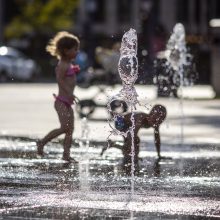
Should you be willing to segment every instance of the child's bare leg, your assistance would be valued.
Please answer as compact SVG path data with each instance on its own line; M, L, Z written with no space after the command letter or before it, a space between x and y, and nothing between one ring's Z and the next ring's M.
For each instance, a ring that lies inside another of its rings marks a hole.
M37 152L39 155L43 155L43 149L46 143L47 143L58 136L64 133L65 132L63 128L57 128L59 129L55 129L51 131L42 139L37 141Z
M47 143L58 136L64 133L65 133L65 129L62 127L62 123L61 126L61 127L57 129L55 129L51 131L42 139L37 141L37 151L39 155L43 155L43 149L46 143ZM57 112L59 119L60 121L62 117L62 111L67 107L64 104L58 101L55 101L55 102L54 106Z
M70 150L72 143L72 135L74 127L74 118L73 109L65 106L64 110L63 108L62 110L62 114L59 114L60 124L61 122L61 127L63 128L65 135L63 146L64 148L63 155L63 159L66 160L73 160L70 157Z
M128 134L128 135L124 140L124 146L122 150L124 158L124 163L127 164L132 162L132 153L134 157L133 159L134 159L135 166L138 162L139 148L139 146L140 140L137 134L134 134L134 138L133 140L130 134ZM132 145L134 144L134 152L132 152ZM132 143L133 141L134 143Z
M72 132L70 131L68 131L65 136L64 141L64 145L63 158L64 160L68 160L72 159L70 157L70 150L72 142Z

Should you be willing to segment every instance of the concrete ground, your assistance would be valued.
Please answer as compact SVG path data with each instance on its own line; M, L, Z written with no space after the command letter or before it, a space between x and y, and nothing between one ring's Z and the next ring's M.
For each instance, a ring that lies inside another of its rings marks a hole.
M71 154L79 163L66 163L61 159L63 150L59 142L49 143L45 148L46 155L40 159L36 153L36 146L32 138L40 138L53 128L59 126L56 113L53 108L54 100L52 94L57 92L56 84L42 84L1 84L0 89L0 214L0 219L116 219L147 219L151 220L164 219L219 219L220 193L219 177L220 139L219 135L220 127L219 118L220 100L214 98L214 92L210 86L197 86L183 89L184 99L162 98L156 98L156 88L152 86L136 86L141 106L137 106L138 110L148 111L153 104L160 103L166 106L168 114L165 123L161 126L162 155L167 157L161 160L157 159L153 143L153 129L141 130L140 136L142 141L139 164L135 178L130 178L131 172L125 175L127 167L122 165L123 158L121 152L117 149L113 148L106 151L103 156L99 155L104 143L97 143L86 146L83 142L71 148ZM105 142L110 132L110 128L106 120L108 116L106 108L97 108L88 123L89 129L89 139L98 142ZM81 99L92 98L99 104L106 104L107 97L117 94L121 87L102 87L107 94L100 93L100 87L95 86L87 89L76 88L75 94ZM74 139L81 138L82 121L76 112ZM29 138L4 138L4 136L31 137ZM120 139L120 137L112 137L112 139Z
M156 91L156 87L145 85L135 85L142 106L137 106L137 110L142 110L148 112L150 107L156 103L163 104L167 109L168 114L165 122L161 127L161 135L162 143L177 143L181 142L193 144L211 144L218 145L220 142L220 116L219 118L220 103L220 99L213 99L215 94L211 86L195 86L188 88L184 88L182 92L184 97L183 99L165 98L157 98ZM1 84L0 89L0 135L13 136L21 136L37 138L41 137L54 128L59 126L57 116L53 106L54 99L52 93L57 93L57 86L53 83L47 83L25 84ZM88 123L90 129L89 136L90 140L105 141L110 133L110 128L107 122L108 114L106 108L96 108ZM90 98L94 99L97 104L106 104L107 97L117 94L122 86L110 87L102 86L106 93L100 92L100 87L96 86L91 86L90 88L84 89L77 87L75 94L80 99ZM73 138L80 138L81 134L81 120L76 112L75 117L75 129ZM141 129L141 141L153 142L152 129L145 130ZM120 137L113 136L112 139L120 139Z

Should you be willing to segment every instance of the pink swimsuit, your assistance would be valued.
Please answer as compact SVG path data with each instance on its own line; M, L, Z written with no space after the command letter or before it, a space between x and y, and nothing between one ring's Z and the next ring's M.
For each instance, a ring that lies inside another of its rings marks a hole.
M79 66L75 65L70 65L66 73L66 77L70 77L73 76L79 72L80 70Z
M80 71L80 69L78 65L70 65L66 73L66 77L71 77L73 76ZM58 96L55 94L53 94L54 98L59 101L63 103L68 107L72 107L70 106L74 103L70 101L67 97L58 95Z
M59 101L63 103L68 107L72 107L70 106L74 103L72 102L70 102L66 97L58 95L58 96L55 94L53 94L54 98Z

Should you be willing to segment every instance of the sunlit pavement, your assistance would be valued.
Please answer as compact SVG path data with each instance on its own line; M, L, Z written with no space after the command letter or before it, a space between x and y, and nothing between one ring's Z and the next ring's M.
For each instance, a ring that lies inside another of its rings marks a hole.
M22 138L0 138L0 216L4 219L37 219L134 219L218 219L220 215L220 173L219 169L220 163L220 149L207 146L163 145L163 155L167 158L160 161L156 159L153 146L142 144L139 165L134 179L125 173L122 164L122 155L118 149L108 149L104 155L100 156L102 144L96 143L90 143L89 148L76 144L71 153L79 163L66 163L62 159L62 145L58 142L54 142L47 145L45 149L46 155L42 158L37 158L34 140ZM135 190L131 193L131 184L133 180Z
M74 146L71 153L79 162L78 164L68 164L61 160L62 148L59 138L45 147L46 156L42 158L37 158L35 141L39 137L58 125L57 115L53 109L53 101L52 93L56 92L56 84L3 84L0 88L0 135L0 219L93 219L220 219L220 213L220 173L219 169L220 165L220 123L219 118L220 100L212 99L214 94L210 86L199 86L183 90L184 99L162 98L157 99L155 86L137 86L137 90L141 104L148 107L138 106L138 109L148 112L150 107L157 102L166 106L168 113L167 119L161 128L162 153L167 159L157 161L153 141L152 130L141 130L141 147L139 169L134 180L124 173L122 164L122 155L119 149L108 149L102 157L100 155L101 149L109 134L109 126L106 120L108 116L106 108L97 108L88 123L90 130L89 134L90 146L86 151L84 147L79 147L81 132L81 120L76 112L76 119L74 135ZM105 104L107 95L114 95L119 91L119 87L113 88L106 88L106 94L98 94L97 86L86 89L76 88L76 94L80 99L94 97L97 103ZM134 193L131 192L131 181L134 181ZM116 140L121 138L112 136L111 139Z
M152 105L156 103L163 104L167 109L167 119L161 127L161 135L162 143L179 143L181 142L193 144L220 144L220 121L219 117L220 99L212 99L214 92L210 86L199 86L183 89L183 93L186 97L184 100L171 98L156 98L156 88L153 86L135 86L139 95L139 100L142 105L147 105L147 108L142 106L137 106L138 110L142 110L148 112ZM57 93L57 88L55 84L2 84L0 87L0 134L3 135L41 137L46 134L49 130L59 126L57 116L53 106L54 99L52 93ZM108 114L106 108L96 108L88 123L90 130L90 139L100 140L105 141L109 134L110 128L107 122ZM95 86L87 89L76 88L76 94L81 100L91 98L98 104L106 104L107 96L111 96L117 94L121 87L105 87L105 93L99 93L99 88ZM75 129L73 138L79 138L81 135L81 120L76 112L75 115ZM152 141L152 129L141 130L141 141ZM118 137L111 137L114 139Z

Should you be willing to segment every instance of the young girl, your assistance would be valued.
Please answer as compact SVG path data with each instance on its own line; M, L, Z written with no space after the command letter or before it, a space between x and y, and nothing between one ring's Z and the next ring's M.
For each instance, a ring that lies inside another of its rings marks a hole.
M65 134L65 136L63 145L64 149L63 154L63 160L70 161L70 160L75 161L74 159L70 157L70 149L72 141L72 135L74 127L74 115L73 110L71 106L75 101L75 97L73 93L76 81L76 73L80 70L78 65L72 65L71 63L76 57L79 47L80 43L79 39L75 36L67 32L58 32L54 38L52 38L46 48L47 51L53 56L57 57L58 63L55 70L56 74L56 78L58 85L58 94L53 94L54 98L55 98L54 107L58 115L60 123L60 128L55 129L49 132L44 138L37 141L37 151L39 155L43 156L43 149L46 144L53 139L62 134Z

